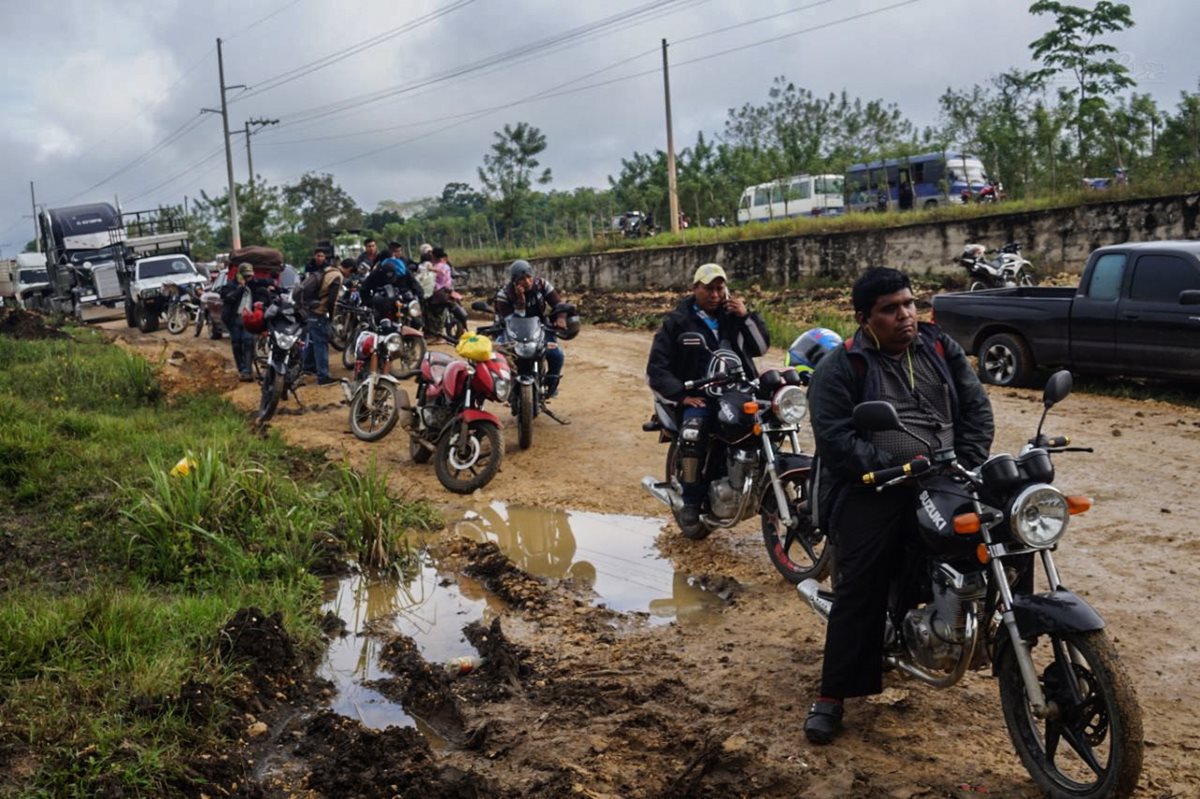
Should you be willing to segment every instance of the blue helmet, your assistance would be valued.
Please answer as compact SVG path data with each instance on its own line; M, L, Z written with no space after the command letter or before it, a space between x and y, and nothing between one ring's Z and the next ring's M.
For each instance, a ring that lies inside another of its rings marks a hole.
M789 367L795 368L799 372L811 372L825 354L843 344L843 339L839 334L832 330L824 328L814 328L807 331L795 339L790 346L784 363Z
M408 274L407 268L403 261L393 257L389 257L382 262L382 265L392 267L397 277L402 277Z

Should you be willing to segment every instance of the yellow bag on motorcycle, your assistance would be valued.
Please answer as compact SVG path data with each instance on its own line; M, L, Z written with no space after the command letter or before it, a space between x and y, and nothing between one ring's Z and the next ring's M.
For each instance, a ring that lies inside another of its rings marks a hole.
M491 339L482 334L466 332L462 335L455 348L458 355L470 361L479 362L490 360L493 355L493 347Z

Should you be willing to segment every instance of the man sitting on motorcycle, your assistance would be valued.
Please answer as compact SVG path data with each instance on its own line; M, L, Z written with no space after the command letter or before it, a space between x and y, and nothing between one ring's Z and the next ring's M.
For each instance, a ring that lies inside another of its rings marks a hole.
M360 295L364 302L370 302L375 295L385 286L392 285L402 294L407 293L412 295L419 300L424 300L424 294L419 283L415 279L409 267L400 259L390 257L380 262L367 277L360 286Z
M560 301L557 291L547 280L534 277L531 265L526 260L516 260L510 265L510 281L498 290L494 300L494 309L499 321L512 315L547 320ZM545 353L547 368L545 387L545 398L551 398L557 394L565 357L554 333L546 332L547 345ZM552 325L557 330L567 330L566 314L560 313L553 316Z
M974 469L987 458L994 432L991 404L961 347L932 324L918 323L909 276L892 268L870 268L853 284L852 301L859 327L852 339L825 355L813 375L808 394L810 417L822 468L819 506L826 509L830 539L836 547L836 592L827 628L820 697L813 703L805 722L806 737L814 744L828 744L841 728L844 698L881 693L889 586L902 556L905 539L916 534L915 487L902 483L879 492L861 483L863 473L903 464L929 452L925 444L899 431L859 433L852 420L854 406L864 401L885 400L893 404L906 427L937 450L952 447L963 465Z
M721 266L711 263L700 266L694 273L692 291L664 320L654 338L647 366L647 381L655 394L682 407L679 452L679 473L684 505L678 517L686 535L699 531L701 504L707 490L707 483L701 471L707 449L710 421L716 412L715 401L702 390L686 391L683 382L707 377L712 359L710 351L720 348L735 351L748 377L757 375L753 358L765 354L769 346L769 334L765 323L757 314L749 311L741 298L731 296L728 290L726 274ZM682 335L689 332L702 334L707 347L689 346L680 341Z

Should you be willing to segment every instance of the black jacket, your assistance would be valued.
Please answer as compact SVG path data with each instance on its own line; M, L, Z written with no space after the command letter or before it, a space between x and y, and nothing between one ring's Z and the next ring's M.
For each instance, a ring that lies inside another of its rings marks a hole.
M560 297L553 285L538 276L524 296L524 317L545 318L560 302ZM511 281L498 290L494 300L495 313L499 319L504 319L517 311L517 297L514 285Z
M725 341L740 357L747 374L753 376L758 375L752 358L764 355L771 343L766 325L757 314L752 312L743 317L733 316L720 309L717 314L718 329L714 333L696 313L694 299L689 295L667 316L654 338L647 366L647 379L652 391L666 399L678 401L688 394L701 396L702 392L685 392L683 381L705 378L711 357L708 350L717 348L719 342ZM707 347L686 347L679 342L680 335L689 332L695 332L704 335Z
M887 357L874 348L863 345L861 329L851 340L849 348L840 347L828 353L815 370L808 393L809 414L821 463L819 506L826 524L835 518L840 497L848 486L859 484L862 473L898 465L896 456L879 448L859 434L852 421L853 407L861 402L878 399L879 358ZM961 347L935 326L921 322L913 356L928 359L950 388L956 454L965 467L975 468L988 458L994 435L993 413L987 395Z
M380 262L363 281L360 287L360 294L364 302L370 301L374 294L387 285L394 285L402 293L408 293L420 300L424 299L423 290L414 275L412 266L406 264L406 274L402 276L397 276L393 266Z

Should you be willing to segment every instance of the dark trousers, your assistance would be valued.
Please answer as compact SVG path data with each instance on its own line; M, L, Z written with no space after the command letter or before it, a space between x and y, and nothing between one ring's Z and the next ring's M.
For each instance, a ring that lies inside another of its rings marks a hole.
M891 578L903 567L905 540L914 535L916 522L913 489L901 485L879 492L865 488L850 488L833 522L836 565L836 592L826 633L821 692L823 696L839 698L876 694L882 691L883 643Z
M254 335L246 331L239 316L228 326L235 365L240 375L248 375L252 374L254 339Z
M305 368L315 372L320 383L330 380L328 361L328 352L330 333L330 326L328 317L314 315L308 317L306 321L306 329L307 343L304 355L304 364Z

